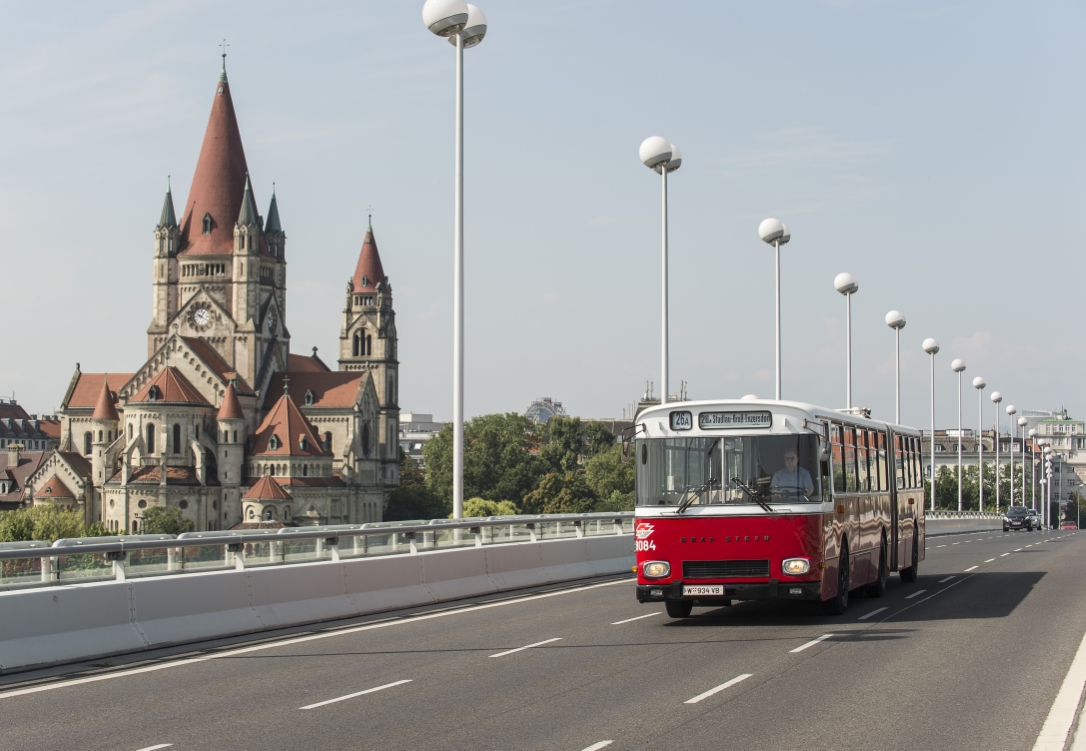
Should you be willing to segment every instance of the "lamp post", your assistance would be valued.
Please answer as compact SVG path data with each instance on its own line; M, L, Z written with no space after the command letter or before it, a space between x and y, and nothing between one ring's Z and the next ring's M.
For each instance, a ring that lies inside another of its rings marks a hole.
M850 411L852 406L851 399L851 295L858 291L858 284L853 276L845 271L835 276L834 285L837 291L846 297L846 314L847 318L846 329L846 408Z
M776 338L776 399L780 401L782 397L781 354L781 319L780 274L780 246L790 241L790 233L786 225L774 218L767 218L759 224L759 234L762 240L774 246L775 254L775 262Z
M461 0L426 0L422 12L423 20L427 28L436 35L447 38L456 47L455 83L454 230L454 295L453 336L454 357L453 378L453 517L458 519L463 517L464 411L464 319L463 178L464 170L463 109L463 50L480 44L487 30L486 18L478 8Z
M662 330L661 353L661 405L669 402L668 302L668 220L667 175L680 167L682 160L679 149L662 137L654 136L644 140L639 148L639 156L644 164L662 176Z
M1012 405L1008 405L1005 410L1007 415L1012 417L1010 441L1010 494L1009 507L1014 505L1014 443L1015 433L1013 417L1016 413L1016 408Z
M936 476L934 435L935 427L935 356L939 351L939 343L933 338L926 338L922 344L924 351L930 355L931 367L931 431L930 438L931 460L931 497L930 501L931 511L935 512L935 490Z
M1047 490L1047 496L1045 503L1050 506L1052 501L1052 476L1053 472L1052 457L1054 452L1050 446L1046 446L1045 453L1045 471Z
M995 391L990 396L991 401L995 404L995 436L994 440L996 453L995 466L996 509L997 514L1001 508L1000 499L1000 472L1001 468L1000 459L1000 436L998 422L999 424L999 404L1002 400L1001 392Z
M1031 463L1030 461L1031 479L1031 496L1032 508L1037 509L1036 489L1036 449L1037 441L1036 436L1037 432L1036 429L1030 429L1026 435L1030 440L1029 444Z
M986 386L986 383L983 378L978 376L973 381L973 385L978 391L978 420L979 426L977 438L978 458L978 511L983 513L983 430L983 391Z
M1028 420L1024 416L1018 418L1017 422L1018 428L1018 436L1022 443L1021 447L1023 470L1023 476L1021 486L1021 502L1024 507L1026 503L1025 482L1025 461L1026 455L1025 448L1025 432L1024 428L1028 424Z
M895 423L901 424L900 411L900 330L906 326L906 319L900 311L892 310L885 315L885 323L895 331Z
M966 365L964 361L960 359L954 359L951 365L952 370L958 374L958 439L957 443L958 447L958 510L960 513L963 509L963 482L962 471L963 457L962 414L961 373L966 369Z

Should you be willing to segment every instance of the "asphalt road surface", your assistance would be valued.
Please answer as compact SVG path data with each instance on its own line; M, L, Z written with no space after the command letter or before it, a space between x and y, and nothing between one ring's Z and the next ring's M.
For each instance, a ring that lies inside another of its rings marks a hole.
M689 620L670 620L659 604L638 605L629 576L524 591L262 635L6 677L0 681L0 749L17 750L359 749L378 750L544 749L562 751L653 749L974 749L981 751L1032 749L1086 632L1086 535L1071 532L993 533L931 538L918 582L906 585L895 575L882 599L853 596L844 617L824 617L816 603L753 602L719 609L697 609Z

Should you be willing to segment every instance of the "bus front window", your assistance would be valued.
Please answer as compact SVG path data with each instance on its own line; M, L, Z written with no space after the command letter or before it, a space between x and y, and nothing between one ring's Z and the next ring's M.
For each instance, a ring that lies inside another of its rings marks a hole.
M811 435L778 435L774 436L735 436L641 439L637 448L636 505L691 505L817 502L821 500L818 438Z

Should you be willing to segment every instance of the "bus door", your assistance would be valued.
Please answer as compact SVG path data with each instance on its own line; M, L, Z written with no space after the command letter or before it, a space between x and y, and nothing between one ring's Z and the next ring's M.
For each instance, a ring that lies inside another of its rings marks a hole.
M891 446L893 455L891 464L894 476L891 507L892 521L891 525L893 538L891 545L894 552L893 559L893 569L898 570L907 557L903 532L901 507L904 501L904 471L905 467L902 436L893 433Z

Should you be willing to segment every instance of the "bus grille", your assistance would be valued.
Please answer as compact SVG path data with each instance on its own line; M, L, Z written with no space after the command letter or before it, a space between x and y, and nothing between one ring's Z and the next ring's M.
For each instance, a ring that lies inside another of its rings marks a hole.
M760 577L769 577L769 560L724 560L720 561L683 561L683 579L698 578Z

